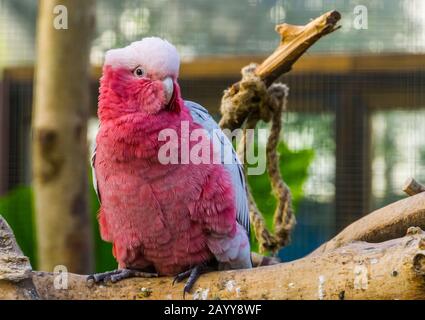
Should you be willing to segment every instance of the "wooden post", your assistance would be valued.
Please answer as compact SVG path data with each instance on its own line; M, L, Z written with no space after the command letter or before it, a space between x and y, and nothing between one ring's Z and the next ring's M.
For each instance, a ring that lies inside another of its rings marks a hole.
M92 33L94 28L94 0L41 0L39 4L37 39L38 56L35 77L34 114L33 121L33 169L34 189L40 269L51 271L56 265L64 265L69 271L89 273L93 271L93 253L91 220L89 216L87 193L89 180L87 173L88 163L86 131L89 102L89 70L89 56ZM64 14L63 7L67 12L63 18L69 20L65 29L56 28L54 23L59 13Z

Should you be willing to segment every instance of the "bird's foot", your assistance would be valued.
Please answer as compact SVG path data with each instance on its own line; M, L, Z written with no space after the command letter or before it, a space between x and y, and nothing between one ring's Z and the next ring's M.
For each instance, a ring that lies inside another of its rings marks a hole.
M200 264L190 269L176 275L173 281L173 285L182 281L187 278L188 279L184 287L183 292L183 299L185 298L185 294L190 292L200 275L214 270L213 268L204 264Z
M159 276L155 273L143 272L138 270L130 269L118 269L116 270L95 274L87 276L87 281L91 283L99 283L103 282L105 283L109 281L113 283L126 279L136 277L150 278Z

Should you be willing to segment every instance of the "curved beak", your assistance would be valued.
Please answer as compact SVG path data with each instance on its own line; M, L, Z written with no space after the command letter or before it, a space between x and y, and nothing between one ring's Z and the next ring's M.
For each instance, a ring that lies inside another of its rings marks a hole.
M171 77L167 77L161 82L163 83L165 98L165 104L168 105L173 95L174 85L173 80Z

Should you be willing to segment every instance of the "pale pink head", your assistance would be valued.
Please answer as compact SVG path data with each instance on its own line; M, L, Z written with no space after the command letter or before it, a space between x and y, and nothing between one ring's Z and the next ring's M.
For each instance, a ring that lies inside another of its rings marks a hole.
M100 88L99 107L99 118L115 118L132 113L156 114L162 110L180 112L180 89L177 83L180 61L178 53L175 47L167 41L156 37L149 37L132 43L124 48L112 49L106 52Z

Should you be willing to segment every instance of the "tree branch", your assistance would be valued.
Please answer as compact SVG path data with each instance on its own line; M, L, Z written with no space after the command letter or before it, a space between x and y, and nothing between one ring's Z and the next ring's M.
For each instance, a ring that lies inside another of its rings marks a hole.
M322 37L340 28L336 26L337 22L341 19L341 14L337 11L330 11L313 20L304 26L295 26L284 23L276 26L276 31L281 35L281 41L279 46L274 53L267 58L262 64L257 67L256 74L265 81L268 86L283 74L289 72L296 61L318 40Z
M311 256L292 262L250 269L215 272L203 275L197 282L192 293L188 295L188 299L425 299L425 233L418 228L410 228L406 236L378 244L371 244L364 242L355 242L319 256ZM172 278L166 277L143 279L137 278L124 280L114 284L93 285L86 281L86 276L72 274L68 274L67 289L57 289L54 284L61 275L44 272L20 272L28 268L28 259L21 259L15 274L8 272L9 276L0 280L0 299L144 299L182 299L183 284L172 285ZM8 233L7 242L2 232L0 240L1 251L5 249L4 243L9 242L8 246L17 247L13 234ZM4 261L0 259L0 271L4 266Z
M407 179L403 187L403 191L408 195L411 196L425 191L425 186L424 186L413 178L412 177Z
M255 74L264 82L266 86L270 86L278 77L291 70L293 64L318 40L323 36L332 32L339 28L336 25L341 18L340 12L335 11L330 11L313 20L304 26L297 26L286 24L277 25L276 30L281 36L281 42L278 48L265 61L255 68ZM250 112L255 112L255 110L245 109L236 111L237 117L231 115L223 112L220 122L220 127L232 130L240 128ZM232 85L228 90L231 96L236 95L239 90L240 81Z
M402 238L378 244L359 242L353 243L318 257L308 257L289 263L251 269L216 272L203 275L198 281L188 299L425 299L425 234L418 229ZM183 284L172 285L172 278L131 279L110 285L88 287L84 276L70 275L69 290L56 290L52 287L54 274L36 273L33 278L41 297L51 299L182 299Z
M313 252L311 255L319 255L335 249L354 241L380 242L399 237L401 237L410 226L416 226L425 229L425 193L420 193L396 202L375 211L356 221L347 227L332 239L325 243Z

